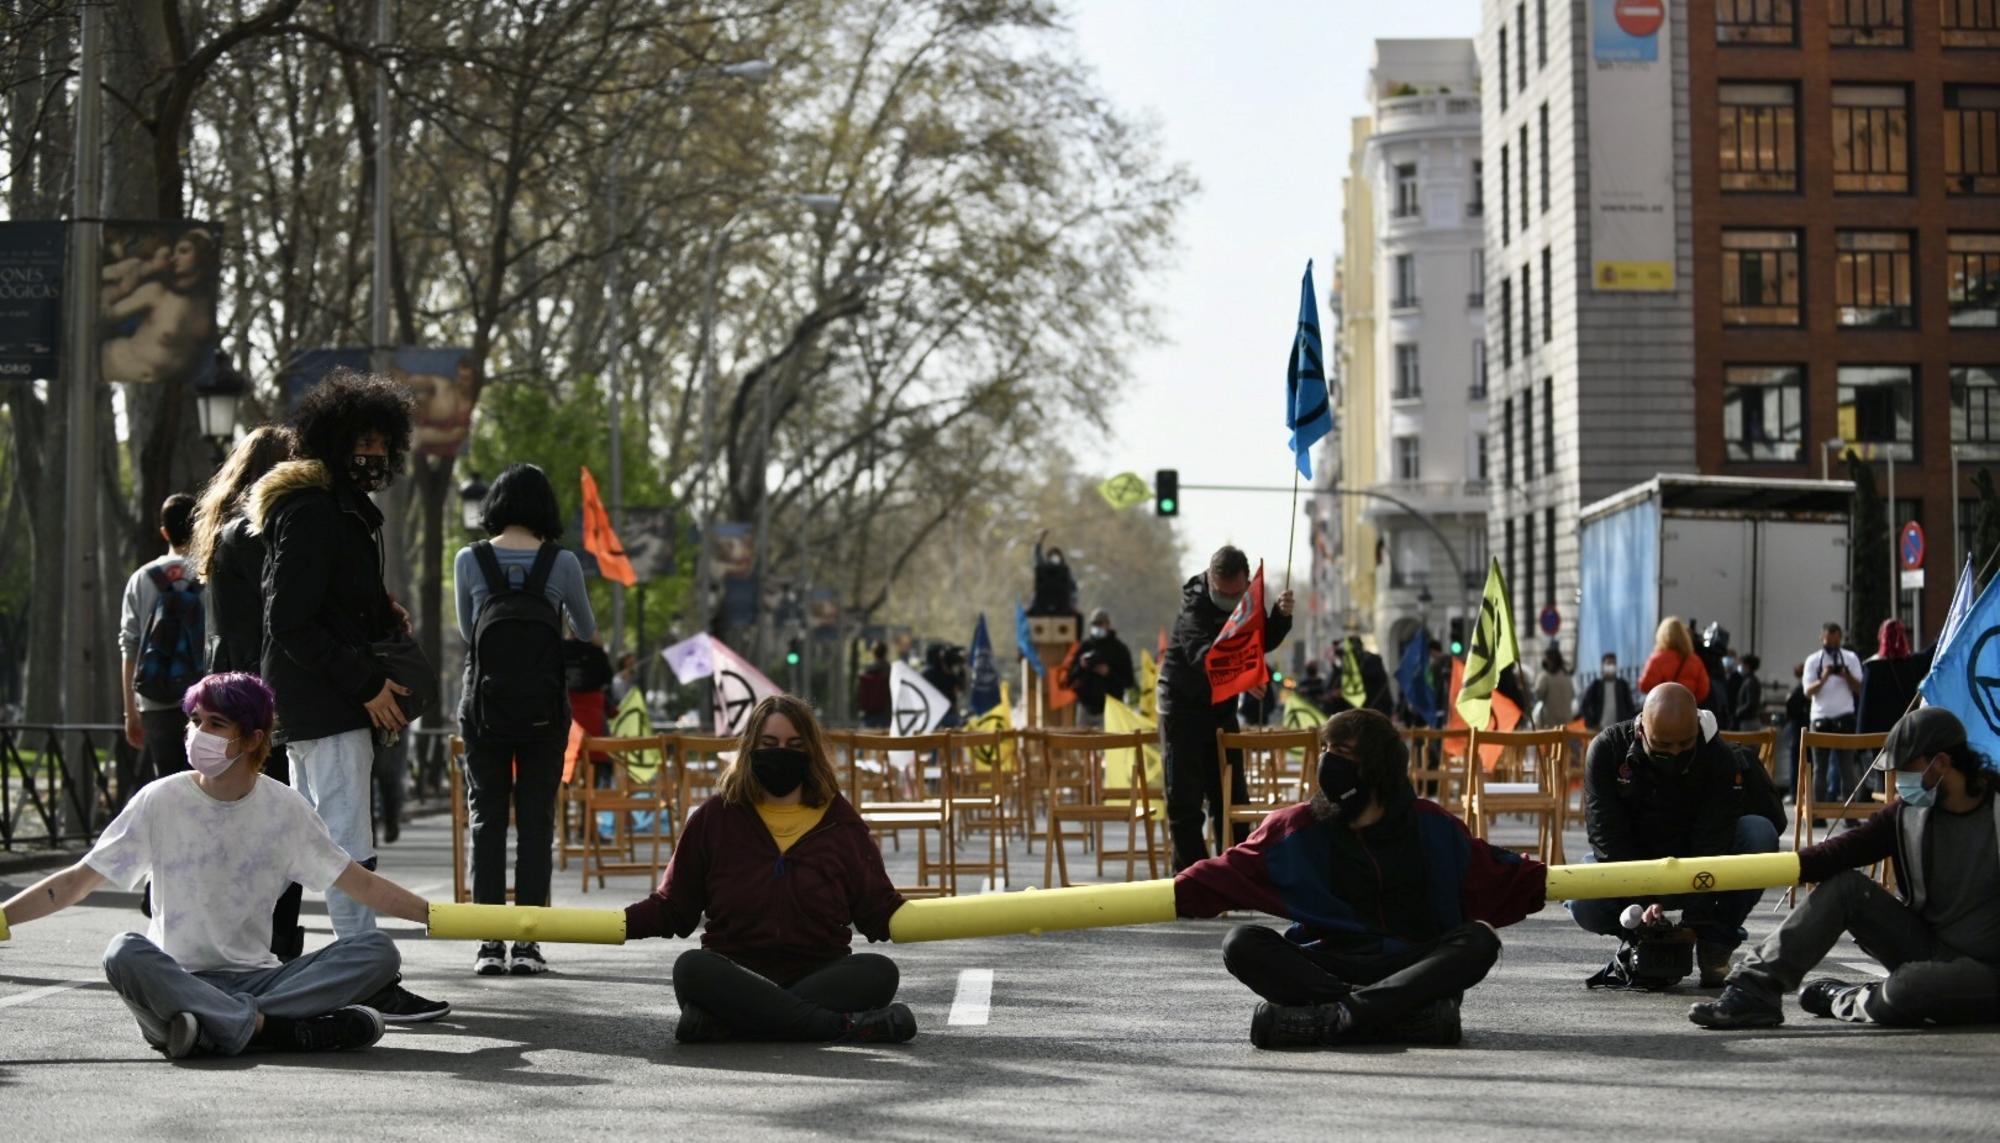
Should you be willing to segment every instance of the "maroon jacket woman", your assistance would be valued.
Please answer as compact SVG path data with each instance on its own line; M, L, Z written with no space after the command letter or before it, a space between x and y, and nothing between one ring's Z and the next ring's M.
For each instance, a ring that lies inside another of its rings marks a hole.
M879 849L855 810L841 795L820 728L808 706L789 695L764 698L753 711L719 792L689 816L659 888L626 910L627 938L689 935L706 919L701 948L681 954L672 975L681 1012L675 1037L684 1044L727 1039L904 1042L916 1035L915 1019L906 1005L892 1002L900 979L895 963L883 955L850 952L850 925L872 941L889 939L889 918L904 902L885 872Z

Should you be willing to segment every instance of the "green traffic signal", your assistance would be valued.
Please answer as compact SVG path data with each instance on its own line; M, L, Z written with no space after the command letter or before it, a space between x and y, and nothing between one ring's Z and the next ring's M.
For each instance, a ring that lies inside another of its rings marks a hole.
M1160 515L1171 515L1175 513L1177 509L1177 502L1171 498L1162 498L1159 502Z
M786 658L787 665L797 666L802 658L797 651L788 651Z
M1452 655L1457 656L1464 653L1464 644L1460 641L1454 639L1450 645L1450 651Z
M1285 677L1281 671L1274 671L1272 675L1272 682L1282 684L1284 681Z

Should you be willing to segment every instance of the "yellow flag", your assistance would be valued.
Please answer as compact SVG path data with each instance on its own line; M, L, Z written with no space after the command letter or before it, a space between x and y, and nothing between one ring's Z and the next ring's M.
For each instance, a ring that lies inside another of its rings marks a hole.
M973 761L979 765L1011 771L1015 763L1015 740L1013 736L1013 714L1007 683L1001 682L999 705L969 719L966 730L979 733L1000 732L1004 735L999 746L975 748L972 753Z
M1359 708L1367 704L1368 694L1355 643L1351 640L1343 642L1343 658L1341 672L1341 697L1352 707Z
M1457 711L1470 727L1488 726L1493 694L1502 673L1520 659L1509 595L1497 556L1492 560L1485 586L1479 614L1467 655L1464 680L1455 703Z
M615 737L649 737L655 732L645 700L638 687L633 686L611 719L609 733ZM663 761L660 751L635 751L627 755L628 769L636 782L649 782Z
M1110 733L1154 732L1157 728L1154 720L1142 716L1115 698L1107 697L1104 712L1105 730ZM1143 749L1145 781L1152 792L1153 817L1164 821L1164 771L1159 746L1149 744ZM1129 779L1131 760L1129 751L1106 751L1104 763L1106 784L1122 787Z
M1287 689L1284 694L1283 723L1286 730L1308 729L1317 731L1329 718L1323 710L1291 689Z
M1123 510L1144 502L1152 497L1152 488L1137 473L1125 472L1105 480L1098 488L1101 496L1116 510Z
M1138 713L1148 720L1157 720L1157 687L1159 676L1159 667L1158 662L1151 651L1142 649L1140 660Z

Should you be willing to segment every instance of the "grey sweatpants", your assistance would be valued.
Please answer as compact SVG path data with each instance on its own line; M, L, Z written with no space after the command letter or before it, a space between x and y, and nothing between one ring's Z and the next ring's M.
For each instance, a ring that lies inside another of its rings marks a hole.
M1889 1025L1954 1024L2000 1022L2000 967L1970 958L1940 944L1926 920L1860 871L1847 870L1819 884L1766 939L1733 970L1729 984L1771 1001L1797 988L1846 933L1852 933L1860 948L1890 971L1887 979L1846 990L1835 997L1834 1016L1845 1020Z
M166 1041L169 1021L180 1012L192 1012L200 1027L199 1047L218 1054L237 1055L248 1046L256 1030L258 1013L295 1019L321 1015L371 996L396 980L401 958L392 940L377 929L341 939L278 967L245 971L190 972L145 937L128 931L112 939L102 960L108 981L134 1014L148 1043L158 1046Z

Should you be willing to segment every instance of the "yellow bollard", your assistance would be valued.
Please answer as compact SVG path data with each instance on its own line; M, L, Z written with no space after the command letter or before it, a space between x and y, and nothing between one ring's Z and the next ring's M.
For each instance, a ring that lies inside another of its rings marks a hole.
M435 903L429 906L429 934L431 938L494 941L624 944L627 937L623 910Z
M1545 895L1548 901L1631 897L1644 898L1692 893L1789 887L1798 882L1799 862L1796 852L1767 853L1555 866L1548 871Z
M908 901L890 918L891 938L899 943L1006 935L1063 930L1169 922L1176 918L1174 884L1171 878L1132 883L1077 886L1047 890L1027 889L1002 893Z

